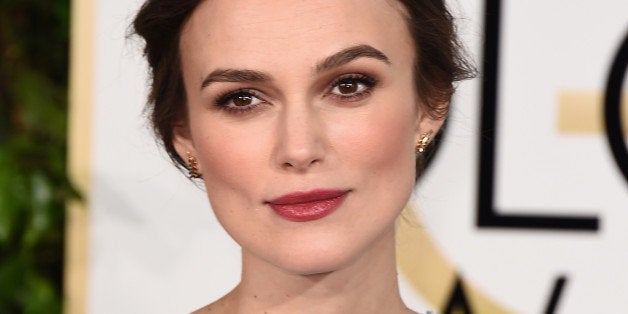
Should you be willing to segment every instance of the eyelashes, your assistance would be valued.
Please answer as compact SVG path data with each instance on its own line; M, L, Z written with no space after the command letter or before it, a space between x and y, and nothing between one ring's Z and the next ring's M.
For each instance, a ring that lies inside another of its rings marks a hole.
M340 100L347 101L356 101L361 99L371 93L373 88L377 82L373 77L362 74L350 74L348 75L342 76L335 80L331 85L332 87L329 93L330 96L339 98Z
M326 89L324 93L324 97L329 97L334 100L341 102L353 102L361 100L369 96L378 82L371 75L357 74L351 74L343 75L335 79ZM241 88L219 95L214 102L217 107L230 113L237 114L247 113L259 109L269 103L264 95L255 89L249 88Z
M216 98L215 105L222 109L232 113L245 113L250 111L258 107L265 102L255 89L239 89L237 90L228 92Z

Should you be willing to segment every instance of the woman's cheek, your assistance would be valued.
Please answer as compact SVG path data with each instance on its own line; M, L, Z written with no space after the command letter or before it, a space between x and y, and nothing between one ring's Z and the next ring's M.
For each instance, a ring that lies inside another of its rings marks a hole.
M259 132L252 131L248 132L246 127L241 128L221 127L221 123L214 123L213 128L202 136L201 141L197 146L203 163L201 164L206 183L217 189L237 189L246 188L247 182L254 178L258 177L256 172L260 172L262 161L260 158L264 155L259 151L265 147L262 136Z
M336 132L336 142L343 146L347 158L351 159L363 165L375 167L389 165L393 162L398 163L402 158L414 160L413 148L414 130L413 110L410 104L397 103L397 107L392 109L379 106L374 110L354 116L338 126Z

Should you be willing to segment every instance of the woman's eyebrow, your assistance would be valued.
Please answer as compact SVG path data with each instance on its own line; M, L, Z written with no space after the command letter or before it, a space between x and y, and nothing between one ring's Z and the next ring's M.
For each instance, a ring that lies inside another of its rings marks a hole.
M369 45L356 45L342 50L332 55L325 58L316 65L316 72L319 73L335 68L339 67L356 59L364 57L380 60L387 64L390 64L389 58L381 51ZM201 86L201 90L215 82L264 82L271 81L271 77L267 74L263 72L252 70L226 69L218 69L213 71L203 79Z
M341 66L361 57L373 58L384 62L389 65L391 60L381 51L369 45L364 44L362 45L358 45L346 48L324 59L316 65L316 72L319 73Z
M217 82L265 82L271 80L270 76L262 72L251 70L223 69L218 69L213 71L208 75L205 78L202 82L201 86L201 90L208 86L212 83Z

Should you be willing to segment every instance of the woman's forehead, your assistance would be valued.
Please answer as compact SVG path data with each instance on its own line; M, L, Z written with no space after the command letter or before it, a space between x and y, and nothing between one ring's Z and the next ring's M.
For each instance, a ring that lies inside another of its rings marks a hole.
M181 47L184 62L196 62L228 63L234 60L263 63L292 60L296 58L313 62L318 58L355 44L370 44L395 59L395 54L413 54L413 45L403 16L399 8L388 0L363 0L323 1L311 0L305 1L283 0L272 1L262 0L209 0L203 2L194 12L182 30ZM227 64L217 64L216 66L230 66Z

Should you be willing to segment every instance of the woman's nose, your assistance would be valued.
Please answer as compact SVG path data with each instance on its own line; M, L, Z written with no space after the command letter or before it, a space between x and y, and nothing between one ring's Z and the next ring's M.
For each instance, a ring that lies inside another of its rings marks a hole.
M293 106L284 111L281 116L278 123L278 135L276 147L276 162L281 169L299 172L303 172L323 162L325 157L325 147L326 139L324 125L315 109L310 106Z

